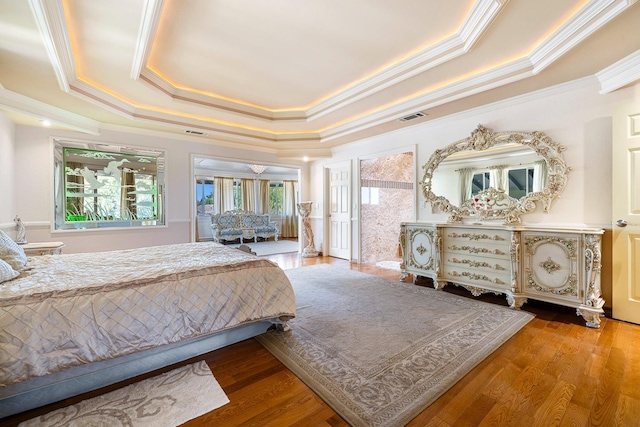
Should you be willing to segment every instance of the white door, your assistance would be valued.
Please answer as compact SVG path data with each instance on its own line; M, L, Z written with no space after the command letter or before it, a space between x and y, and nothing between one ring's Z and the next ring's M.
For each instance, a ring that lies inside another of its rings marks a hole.
M612 211L613 219L613 268L612 309L614 318L634 323L640 324L640 102L632 105L621 107L614 112L612 133L613 139L613 191L612 195L613 203Z
M350 173L349 165L340 167L332 168L328 169L329 177L329 215L328 219L329 223L329 256L350 260L350 243L351 227L350 194L351 190Z

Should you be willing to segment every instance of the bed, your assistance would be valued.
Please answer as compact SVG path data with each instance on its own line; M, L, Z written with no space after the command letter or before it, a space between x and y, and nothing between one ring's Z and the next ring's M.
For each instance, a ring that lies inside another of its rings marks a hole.
M295 297L289 279L275 263L213 242L200 242L107 252L54 255L29 258L18 277L0 284L0 418L37 407L139 375L260 334L274 325L286 330L286 321L295 316Z

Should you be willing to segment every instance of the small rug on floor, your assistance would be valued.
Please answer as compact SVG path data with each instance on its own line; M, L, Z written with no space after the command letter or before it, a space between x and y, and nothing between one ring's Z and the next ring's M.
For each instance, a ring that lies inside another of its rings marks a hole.
M45 426L127 426L138 427L177 426L226 404L229 400L213 375L206 362L202 361L191 365L187 365L157 376L144 380L96 397L51 412L21 423L18 427Z
M294 288L297 302L297 317L290 321L291 331L285 333L272 331L257 337L258 341L303 381L352 426L403 426L422 411L533 318L532 314L409 284L393 281L325 264L286 270Z
M250 247L253 252L255 252L257 256L273 255L283 253L297 252L299 249L299 245L298 241L284 240L273 241L273 240L254 242L252 240L244 241L244 244ZM237 248L241 244L233 244L228 246Z
M375 265L378 267L399 271L401 271L400 266L400 261L378 261Z

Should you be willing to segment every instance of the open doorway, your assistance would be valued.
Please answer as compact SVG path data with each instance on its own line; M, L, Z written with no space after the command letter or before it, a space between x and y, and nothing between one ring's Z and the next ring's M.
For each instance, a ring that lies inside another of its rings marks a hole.
M399 270L400 262L400 255L398 251L398 238L401 222L413 221L415 217L414 166L414 154L410 151L368 159L360 160L360 187L361 191L360 206L360 259L362 263L373 264L381 267Z
M194 178L192 196L194 221L193 234L193 241L208 241L213 240L223 244L238 245L246 243L268 247L268 251L278 251L275 246L287 248L286 252L291 251L291 241L296 241L295 250L299 247L298 216L296 206L299 196L298 184L300 172L299 168L271 165L258 165L247 162L232 161L194 156L193 161ZM226 215L219 220L224 223L224 230L220 230L221 224L213 224L222 213ZM240 225L228 223L227 218L242 222ZM262 216L268 216L266 222Z

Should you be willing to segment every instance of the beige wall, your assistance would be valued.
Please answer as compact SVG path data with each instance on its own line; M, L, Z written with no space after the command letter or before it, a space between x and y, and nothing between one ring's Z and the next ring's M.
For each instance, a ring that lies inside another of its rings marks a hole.
M640 96L640 84L600 96L596 79L584 79L515 98L363 140L334 149L333 158L312 163L282 161L273 154L235 149L209 141L203 143L197 138L171 138L164 134L134 134L104 129L99 136L12 125L5 116L0 115L0 228L11 231L13 215L19 214L27 226L27 234L30 241L65 241L67 252L106 250L188 241L192 240L192 187L191 154L204 155L234 160L246 160L301 168L301 200L313 200L319 206L312 211L312 223L319 249L324 249L324 169L332 164L349 163L356 172L359 160L393 152L414 151L416 158L415 181L422 180L422 167L434 150L466 137L479 123L496 130L540 130L567 147L565 157L572 169L564 195L553 203L550 214L544 214L541 209L522 218L525 224L592 226L606 229L603 259L602 290L610 307L611 280L610 273L611 248L608 242L611 228L611 117L614 106L630 102ZM163 149L167 150L167 227L143 229L107 230L88 232L51 232L51 152L50 139L56 136ZM353 237L352 259L356 259L359 252L358 219L358 186L354 172L352 222ZM416 191L417 221L444 221L447 216L431 212L430 206L424 203L420 193Z
M15 201L10 212L4 212L0 218L0 228L11 230L13 216L18 213L27 227L27 241L64 241L66 253L91 252L195 241L195 213L194 209L192 155L198 155L233 160L240 160L300 168L303 179L307 179L307 168L305 162L283 161L270 153L243 150L199 142L197 138L191 137L176 139L170 138L163 134L136 134L107 130L103 130L98 137L72 132L66 132L36 127L16 126L12 144L0 141L3 162L14 166L9 178L17 184L0 187L0 200ZM166 150L166 227L107 229L92 231L51 231L52 207L52 136Z
M630 86L605 95L599 94L599 85L596 79L588 78L488 105L448 117L408 127L401 130L359 141L336 149L332 159L314 162L311 169L313 180L311 199L325 200L321 178L323 168L332 163L350 162L355 166L365 152L367 158L391 150L416 150L416 181L423 179L422 168L434 150L467 137L480 124L495 130L509 130L542 131L566 148L564 155L568 165L572 168L565 190L561 198L553 202L550 213L544 213L540 206L535 212L522 217L524 224L567 226L585 226L603 228L606 232L604 240L602 286L607 308L611 302L611 255L610 236L612 224L611 213L611 123L613 110L616 106L631 102L640 96L640 85ZM422 195L417 192L417 220L427 222L446 221L447 215L432 212L430 205L424 202ZM323 222L317 221L314 225L316 235L323 235ZM354 235L353 258L359 253L357 235ZM358 182L353 180L353 190L357 201ZM357 213L353 214L353 222L357 223Z
M0 112L0 224L7 222L12 221L16 214L14 206L14 196L15 192L14 175L14 126L7 116Z

